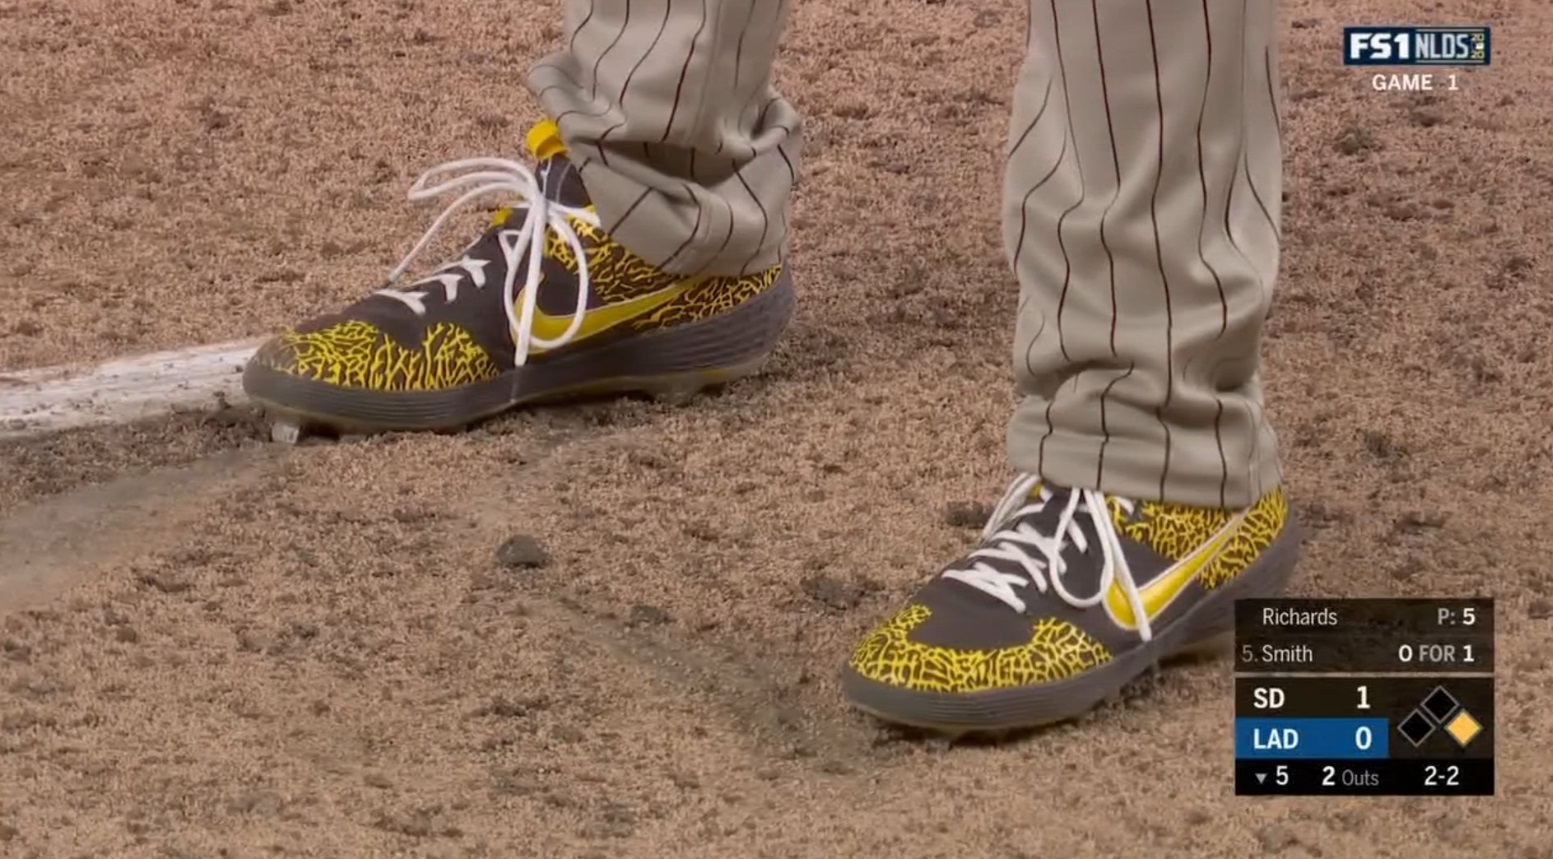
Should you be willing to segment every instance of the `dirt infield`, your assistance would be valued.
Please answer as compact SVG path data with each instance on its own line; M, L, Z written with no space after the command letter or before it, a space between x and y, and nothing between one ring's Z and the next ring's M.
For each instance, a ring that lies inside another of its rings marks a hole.
M1499 599L1499 795L1491 799L1244 800L1231 796L1230 670L1222 661L1173 669L1087 721L1004 744L943 747L886 730L840 707L833 672L859 634L972 537L950 506L990 500L1002 484L1013 290L998 243L997 169L1025 13L1011 0L803 0L796 11L779 78L810 119L809 171L795 208L800 314L769 376L684 407L626 401L508 416L463 436L402 436L277 448L243 408L0 446L0 636L0 857L901 857L1553 857L1553 754L1538 733L1553 730L1553 487L1553 255L1553 150L1549 150L1553 5L1530 1L1284 3L1289 154L1283 278L1266 345L1267 376L1291 488L1310 527L1300 594L1327 596L1491 594ZM453 156L514 151L536 108L520 84L525 65L560 35L555 7L507 0L0 0L0 371L255 335L346 300L381 278L430 216L402 201L418 170ZM1493 23L1494 66L1461 74L1459 92L1380 94L1338 59L1339 28L1350 23Z

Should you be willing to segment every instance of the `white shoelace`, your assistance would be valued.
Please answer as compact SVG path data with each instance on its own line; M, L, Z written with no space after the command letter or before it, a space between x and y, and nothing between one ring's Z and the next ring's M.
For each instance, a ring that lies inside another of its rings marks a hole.
M1014 481L991 515L982 535L983 546L967 555L968 566L943 572L943 576L975 588L1023 613L1028 605L1014 588L1033 587L1042 594L1050 590L1074 608L1091 608L1104 600L1112 584L1119 581L1137 619L1139 636L1146 642L1153 636L1139 591L1125 563L1117 563L1121 556L1120 542L1103 493L1092 490L1071 490L1053 533L1046 534L1020 519L1043 512L1055 496L1043 485L1033 500L1029 494L1041 481L1037 475L1022 475ZM1089 538L1079 526L1079 515L1087 515L1100 543L1102 567L1095 595L1082 598L1074 596L1062 581L1068 567L1062 552L1070 545L1081 553L1090 552ZM1016 563L1023 574L1004 572L989 564L990 559ZM1115 499L1129 514L1134 509L1132 501Z
M587 311L589 284L586 250L569 220L573 218L594 227L601 226L595 212L558 203L545 197L539 181L526 164L499 158L475 158L450 161L424 172L409 189L408 198L415 202L459 191L464 192L445 208L402 261L389 273L388 281L395 284L453 214L477 198L502 191L517 198L517 206L527 207L521 228L499 230L498 235L506 270L503 286L503 304L515 344L514 366L523 366L534 349L553 349L571 342L582 325ZM532 328L547 232L553 230L570 245L578 262L577 303L568 328L553 340L534 336ZM409 287L440 285L446 302L456 301L461 280L465 274L477 289L483 289L488 281L483 268L490 262L469 257L467 247L461 258L443 266ZM425 316L427 291L413 288L385 288L375 293L401 302L418 315ZM518 265L526 251L528 264L521 288L518 283ZM467 171L431 185L432 178ZM523 291L519 307L518 289Z

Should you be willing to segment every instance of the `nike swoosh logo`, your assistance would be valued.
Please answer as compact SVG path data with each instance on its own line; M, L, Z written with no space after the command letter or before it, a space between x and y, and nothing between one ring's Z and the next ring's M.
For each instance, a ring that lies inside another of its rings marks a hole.
M681 281L659 291L604 305L585 313L582 323L573 338L573 343L594 336L661 307L680 296L692 286L693 282ZM573 314L554 316L543 312L536 307L533 315L531 332L540 339L552 340L565 334L573 320Z
M1180 560L1139 590L1140 600L1149 622L1155 621L1219 554L1241 527L1244 518L1243 514L1235 516L1208 541L1186 557ZM1129 630L1136 630L1139 626L1132 604L1119 581L1113 581L1106 595L1105 605L1112 619L1120 626ZM1125 563L1124 559L1118 557L1118 562Z

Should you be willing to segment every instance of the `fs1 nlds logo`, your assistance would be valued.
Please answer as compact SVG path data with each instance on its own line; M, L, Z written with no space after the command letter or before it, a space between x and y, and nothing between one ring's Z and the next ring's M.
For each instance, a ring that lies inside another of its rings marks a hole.
M1395 66L1462 66L1489 65L1491 56L1490 27L1443 27L1381 26L1377 27L1344 27L1344 65Z

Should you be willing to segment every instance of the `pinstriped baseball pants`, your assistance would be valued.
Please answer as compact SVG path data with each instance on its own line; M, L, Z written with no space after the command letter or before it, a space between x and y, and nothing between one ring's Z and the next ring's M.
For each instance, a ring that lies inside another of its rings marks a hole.
M1012 465L1059 485L1097 489L1134 499L1230 508L1247 506L1280 482L1276 439L1263 411L1258 349L1278 270L1282 173L1276 0L1031 0L1027 57L1019 73L1008 140L1003 211L1005 247L1020 288L1012 366L1021 400L1009 425L1008 450ZM801 119L771 85L771 69L787 14L788 0L567 0L565 49L537 63L528 80L548 115L556 120L608 229L641 256L679 273L739 274L780 262L786 252L788 197L800 173Z

